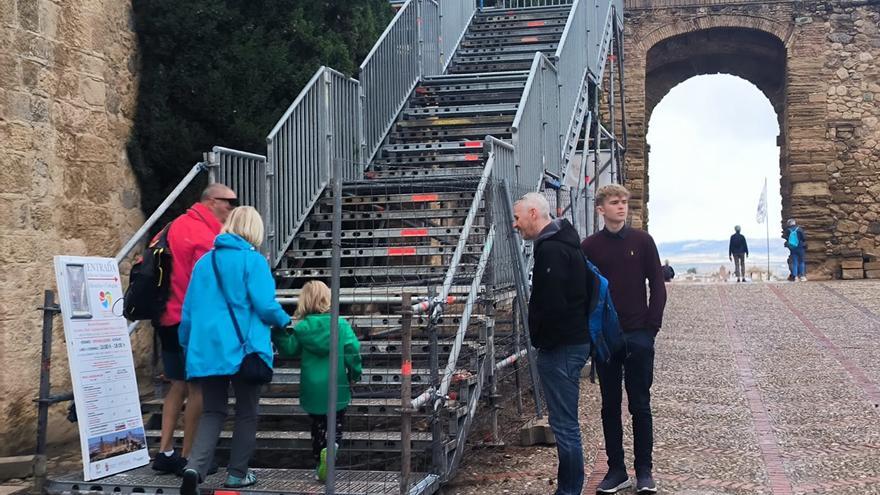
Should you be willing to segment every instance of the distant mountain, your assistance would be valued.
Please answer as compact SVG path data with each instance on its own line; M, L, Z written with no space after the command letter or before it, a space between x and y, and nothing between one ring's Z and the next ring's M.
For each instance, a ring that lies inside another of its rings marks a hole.
M657 245L661 260L669 259L672 264L693 263L722 263L728 261L728 251L729 239L723 240L691 240L664 242ZM767 239L747 239L750 252L750 260L767 259ZM770 238L770 260L774 262L785 262L788 256L788 251L784 246L783 240L778 238Z

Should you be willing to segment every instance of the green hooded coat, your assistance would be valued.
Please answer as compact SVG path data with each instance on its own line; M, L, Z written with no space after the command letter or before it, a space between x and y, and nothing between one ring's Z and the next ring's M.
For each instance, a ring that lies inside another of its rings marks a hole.
M309 314L291 330L287 329L276 329L273 335L273 341L281 357L290 358L301 357L300 398L301 407L309 414L327 415L330 339L330 314ZM354 332L349 323L340 316L339 320L339 361L337 385L337 411L346 408L350 402L351 396L349 381L356 382L360 380L362 372L360 345Z

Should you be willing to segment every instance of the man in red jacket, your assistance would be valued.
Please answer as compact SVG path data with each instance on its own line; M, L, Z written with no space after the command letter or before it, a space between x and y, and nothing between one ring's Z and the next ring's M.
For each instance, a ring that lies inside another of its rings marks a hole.
M604 218L605 228L583 241L582 250L608 280L610 292L624 333L626 348L612 355L607 363L596 362L602 401L601 414L609 471L597 489L597 493L616 493L632 485L625 466L621 414L622 394L621 385L625 385L632 421L637 494L657 493L652 473L653 424L650 402L650 389L653 381L654 341L661 326L666 300L666 290L658 252L653 238L645 231L627 226L629 190L620 185L612 184L599 188L595 199L597 211ZM645 282L651 294L649 300Z
M197 424L202 411L202 395L196 384L186 382L184 355L178 339L178 331L184 299L195 263L203 255L212 249L214 241L231 210L239 204L235 192L225 185L215 183L210 185L203 191L200 200L170 224L167 238L172 257L172 269L169 295L164 312L160 317L156 329L161 345L161 352L165 377L172 382L163 403L160 447L153 464L153 469L160 472L180 474L185 466L195 436ZM173 447L173 434L184 399L187 403L184 419L184 433L182 454L178 454Z

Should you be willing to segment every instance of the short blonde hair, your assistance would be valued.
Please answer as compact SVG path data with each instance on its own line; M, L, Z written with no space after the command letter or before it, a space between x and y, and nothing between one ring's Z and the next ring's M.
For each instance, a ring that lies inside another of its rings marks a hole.
M293 316L298 319L311 314L321 314L326 313L330 310L331 304L331 292L328 286L321 281L313 280L306 283L301 290L296 311Z
M248 206L241 206L233 209L229 215L220 233L233 233L243 238L255 247L259 247L262 244L264 235L264 225L260 215L255 208Z
M621 197L626 199L630 199L630 192L623 186L619 184L609 184L599 188L595 197L595 202L596 206L603 206L606 199L613 197Z

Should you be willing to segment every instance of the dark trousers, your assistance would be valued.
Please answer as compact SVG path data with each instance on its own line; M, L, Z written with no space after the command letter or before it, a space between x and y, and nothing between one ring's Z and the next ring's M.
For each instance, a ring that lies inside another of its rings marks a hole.
M198 471L200 479L204 479L212 462L219 437L228 412L228 393L230 381L236 398L232 444L227 473L239 477L244 477L247 473L249 461L256 447L256 439L258 408L261 386L246 382L237 375L231 376L214 376L198 379L202 389L204 407L191 454L187 466Z
M558 487L554 495L581 495L584 479L584 460L578 409L581 372L590 355L590 344L581 345L564 345L551 349L539 349L537 356L537 366L548 411L548 420L555 437L559 462L557 472Z
M742 278L743 280L745 277L745 253L736 253L732 255L734 260L735 266L735 275L738 279Z
M601 414L609 471L625 471L621 409L623 384L627 393L629 411L632 416L634 444L635 468L637 473L650 473L652 469L653 423L650 402L650 390L653 381L654 345L656 334L655 330L636 330L623 333L626 344L626 349L613 355L608 363L597 362L596 369L599 377L602 400Z
M309 414L311 421L311 431L312 451L315 462L320 462L320 454L321 450L327 447L327 433L328 419L326 415L317 415ZM340 446L343 436L343 423L345 412L345 408L336 412L336 422L335 443Z

